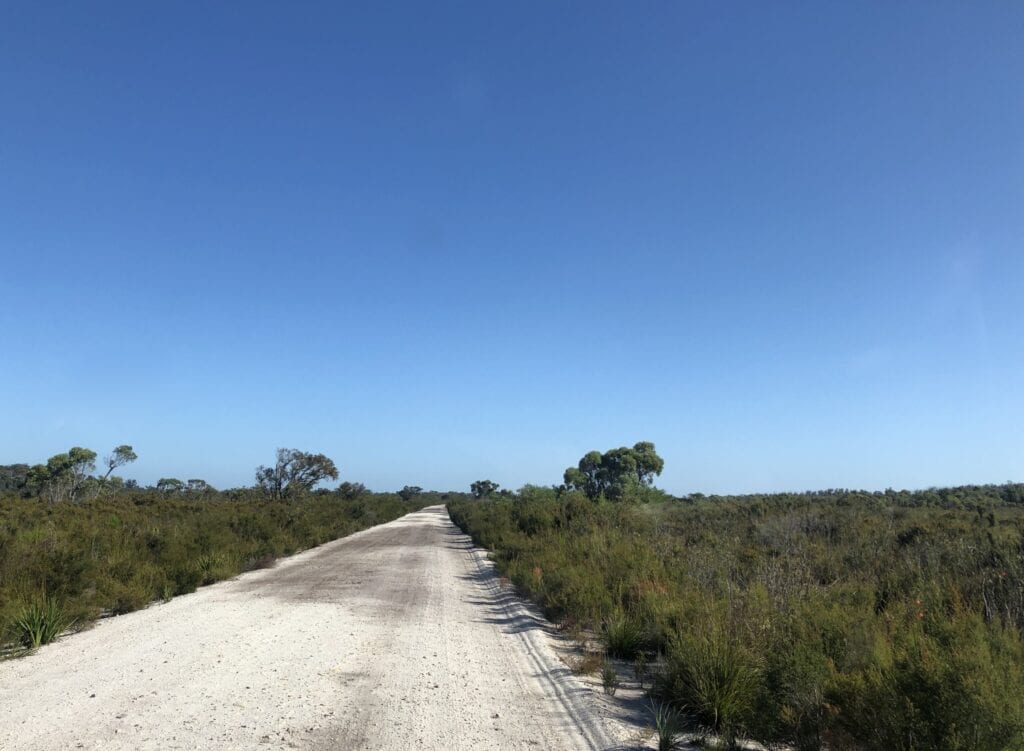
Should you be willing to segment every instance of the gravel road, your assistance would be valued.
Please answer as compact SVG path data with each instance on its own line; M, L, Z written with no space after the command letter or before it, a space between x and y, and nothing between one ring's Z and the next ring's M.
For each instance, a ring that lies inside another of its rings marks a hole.
M432 507L278 562L275 568L250 573L130 615L104 620L88 631L61 640L25 658L0 663L0 749L390 749L604 749L613 745L592 690L579 682L555 657L547 625L498 584L485 558L449 520L444 507Z

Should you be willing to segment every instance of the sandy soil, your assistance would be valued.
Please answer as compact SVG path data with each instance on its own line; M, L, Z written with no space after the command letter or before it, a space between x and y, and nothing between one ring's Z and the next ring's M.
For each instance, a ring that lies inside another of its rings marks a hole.
M484 556L451 524L443 507L433 507L281 561L275 568L251 573L134 614L105 620L89 631L63 639L26 658L0 663L0 749L244 749L267 748L338 749L608 749L621 737L593 686L580 682L557 658L549 625L499 584Z

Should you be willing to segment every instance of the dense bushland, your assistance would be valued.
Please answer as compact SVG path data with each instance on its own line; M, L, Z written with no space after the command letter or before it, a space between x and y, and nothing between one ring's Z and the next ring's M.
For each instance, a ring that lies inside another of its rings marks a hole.
M275 559L395 518L424 504L392 494L348 493L342 490L312 492L288 501L273 500L263 491L248 489L219 492L206 488L200 493L170 492L147 489L106 491L80 503L54 503L10 491L0 495L0 643L21 642L30 648L48 640L53 625L84 624L104 613L125 613L145 606L156 599L167 599L252 568L270 565Z
M816 494L682 499L650 503L592 500L583 493L527 486L514 498L450 502L450 515L478 544L492 549L499 569L557 620L602 632L610 654L627 658L660 656L653 693L679 710L690 727L728 739L743 737L805 749L951 750L1024 749L1024 485L1008 485L894 493L825 492Z

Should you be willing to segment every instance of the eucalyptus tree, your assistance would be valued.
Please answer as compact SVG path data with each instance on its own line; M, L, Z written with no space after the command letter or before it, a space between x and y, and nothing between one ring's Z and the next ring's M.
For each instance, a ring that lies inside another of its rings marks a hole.
M273 467L261 466L256 469L256 483L274 499L279 500L292 498L310 490L325 479L338 479L339 473L333 461L323 454L313 454L294 449L282 449L277 449L277 458Z
M421 486L411 486L407 485L398 491L398 495L405 501L408 501L424 492Z
M133 462L137 460L137 456L131 445L120 445L113 449L112 453L105 458L104 462L107 470L102 479L107 479L115 469Z
M49 458L46 464L38 464L29 469L27 476L27 483L37 490L42 497L52 502L58 502L66 500L77 501L82 490L95 468L96 452L82 447L72 447L68 452L55 455Z
M478 499L486 498L499 490L499 484L489 480L480 480L472 483L471 486L471 492L474 497Z
M626 496L631 488L646 488L652 486L654 477L662 472L665 462L656 452L654 443L649 442L637 442L632 448L620 447L603 452L590 451L581 458L576 467L566 468L563 478L567 488L583 492L587 497L595 500L602 496L615 501Z

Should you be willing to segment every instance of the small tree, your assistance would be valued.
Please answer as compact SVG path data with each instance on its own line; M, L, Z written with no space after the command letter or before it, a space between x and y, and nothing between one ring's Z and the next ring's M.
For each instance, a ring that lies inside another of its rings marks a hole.
M103 460L108 469L102 479L107 479L115 469L135 461L138 457L130 445L120 445L113 450L111 454Z
M179 479L175 478L162 478L158 480L156 487L162 492L170 494L183 492L185 488L185 483Z
M479 480L481 481L476 481L471 484L471 493L475 498L480 499L488 497L499 489L499 484L493 482L489 480Z
M95 468L96 453L92 450L74 446L68 452L50 457L45 465L39 464L32 467L28 472L27 480L29 485L37 489L41 496L52 502L66 500L75 501L86 482Z
M342 498L346 500L353 500L369 492L365 486L361 483L353 483L347 481L339 484L338 491Z
M323 454L315 454L303 452L296 449L277 449L277 462L273 467L259 466L256 471L257 486L262 488L269 493L271 497L277 500L291 498L308 491L325 479L337 479L339 474L334 462Z
M410 486L406 485L397 494L405 501L409 501L422 493L422 488L418 486Z

